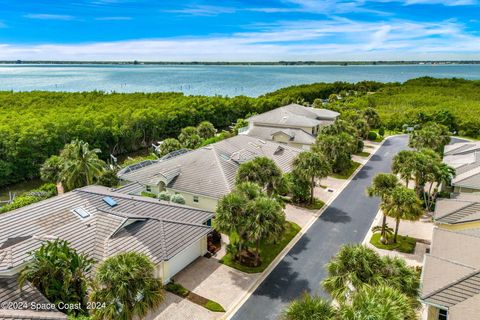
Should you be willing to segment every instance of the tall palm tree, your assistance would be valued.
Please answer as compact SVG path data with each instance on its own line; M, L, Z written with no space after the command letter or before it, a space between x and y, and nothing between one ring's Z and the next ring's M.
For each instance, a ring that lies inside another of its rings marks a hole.
M164 294L161 279L154 277L155 266L146 255L134 252L128 252L113 256L104 261L98 268L95 275L95 283L90 298L92 302L105 303L105 308L93 309L93 317L96 319L113 320L115 319L128 320L136 318L142 318L152 309L157 307L164 300Z
M385 215L393 218L396 220L396 224L393 242L396 243L397 239L399 225L401 220L409 220L414 221L419 220L423 213L424 213L422 208L421 203L416 193L412 190L402 186L400 186L395 188L392 192L388 194L382 202L381 207Z
M329 301L317 296L311 296L305 293L302 297L291 302L288 307L284 310L282 318L284 320L332 320L336 319L336 311Z
M332 169L330 164L326 156L319 152L308 151L304 151L299 154L293 163L295 174L310 180L311 184L310 189L310 204L312 204L314 200L314 196L315 180L320 178L327 177L331 173Z
M411 133L409 141L409 146L414 148L418 150L426 149L430 149L435 150L438 154L443 154L444 146L450 142L450 134L448 127L437 123L432 122L424 125L420 130L416 130Z
M387 195L391 193L393 189L400 185L398 178L394 174L384 173L378 173L374 178L371 186L367 188L367 193L370 197L375 196L379 197L383 200ZM381 242L385 244L387 242L386 231L386 223L387 217L384 212L382 221L381 232Z
M62 302L66 304L81 304L81 310L71 310L71 314L87 314L87 308L86 300L89 277L89 273L92 269L94 261L84 254L79 254L76 250L72 249L66 241L60 240L56 240L43 243L38 250L32 253L32 261L27 264L20 274L19 281L21 287L23 287L24 281L28 281L38 289L47 299L53 303L57 303Z
M373 250L361 245L345 245L340 250L335 257L331 259L327 266L328 276L322 282L324 288L336 300L342 302L348 299L352 292L358 290L367 284L371 286L380 284L384 281L381 270L384 268L384 263L379 255Z
M60 178L68 189L72 189L92 184L96 178L97 178L102 174L106 167L105 162L99 159L98 155L101 151L98 149L90 149L89 144L80 140L75 140L66 145L60 154L62 171L60 173Z
M354 294L350 303L341 305L338 312L339 314L339 319L346 320L365 320L369 319L396 320L412 320L417 319L417 315L416 311L412 306L409 298L399 290L382 284L381 286L365 287Z
M394 156L392 164L392 172L395 174L399 174L401 178L405 181L405 182L407 188L410 180L413 179L413 175L415 170L412 159L416 151L404 150L398 153L398 154Z
M247 238L256 245L256 265L259 265L260 261L259 247L261 241L269 242L278 240L281 236L285 228L285 215L282 206L274 199L266 197L260 197L247 204Z
M428 193L430 198L426 205L427 209L431 210L439 189L444 184L449 185L456 174L456 170L448 165L442 162L435 164L432 172L429 176L428 182L430 182L429 190ZM433 186L435 183L436 187L434 189ZM433 193L431 192L433 188Z
M240 165L237 171L236 183L239 184L245 182L253 182L257 184L270 196L282 188L284 182L283 179L283 171L278 167L274 161L266 157L258 157L250 161L244 163Z

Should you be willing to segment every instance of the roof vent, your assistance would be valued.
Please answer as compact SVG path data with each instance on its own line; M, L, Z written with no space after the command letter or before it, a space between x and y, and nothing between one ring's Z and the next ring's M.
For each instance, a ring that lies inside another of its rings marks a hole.
M259 142L263 144L267 144L266 143L264 140L258 139Z
M118 204L115 200L110 197L108 197L108 196L101 199L111 207L114 207L118 205Z
M72 211L79 216L82 220L87 218L91 216L91 214L86 210L82 208L76 208L72 210Z
M282 146L278 146L274 153L274 155L278 155L282 153L283 153L284 149L285 150Z

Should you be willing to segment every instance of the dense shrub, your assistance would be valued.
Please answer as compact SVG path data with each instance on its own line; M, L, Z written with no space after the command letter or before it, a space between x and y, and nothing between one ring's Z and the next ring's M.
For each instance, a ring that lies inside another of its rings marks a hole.
M171 197L170 193L167 192L167 191L163 191L159 193L158 198L161 200L166 201L170 201Z
M176 203L181 204L185 204L185 201L184 197L180 194L174 194L173 196L172 194L170 201Z
M56 195L57 193L56 185L52 183L46 183L38 188L30 191L21 195L16 197L11 203L0 207L0 213L2 213L17 209L25 206L31 204L41 201Z
M374 141L374 139L375 141L377 137L377 133L373 131L370 131L368 134L368 140Z

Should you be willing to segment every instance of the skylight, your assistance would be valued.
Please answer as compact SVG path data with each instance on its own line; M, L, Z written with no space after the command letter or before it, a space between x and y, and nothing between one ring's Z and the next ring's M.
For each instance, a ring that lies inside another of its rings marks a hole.
M104 197L102 200L106 203L111 207L115 207L118 203L113 199L112 198L107 196L108 197Z
M76 213L81 219L85 219L89 217L90 217L90 213L86 210L82 208L76 208L72 210L75 214Z

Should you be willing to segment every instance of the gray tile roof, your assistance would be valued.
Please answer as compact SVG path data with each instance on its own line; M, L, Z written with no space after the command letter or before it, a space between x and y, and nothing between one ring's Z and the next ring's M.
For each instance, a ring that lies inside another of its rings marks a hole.
M249 122L273 125L292 126L297 127L313 127L322 124L324 120L334 121L340 114L331 110L306 107L296 104L292 104L277 108L261 114L252 116L248 120Z
M264 156L271 159L285 172L289 172L292 168L293 161L300 151L299 149L289 146L244 135L239 135L234 137L206 146L164 161L159 162L143 168L119 175L122 180L139 183L143 185L156 185L161 181L167 182L167 187L180 191L207 196L217 199L227 194L233 190L237 170L240 164L256 157ZM166 181L165 176L171 172L178 173L172 180Z
M0 215L0 248L0 273L21 265L29 259L28 252L37 249L44 240L59 238L69 241L72 246L81 252L87 253L96 260L100 261L119 251L111 248L118 240L111 237L113 233L133 218L141 218L146 220L145 226L161 226L166 225L176 231L161 237L152 229L142 226L136 233L124 234L124 250L133 249L134 244L139 242L140 237L144 242L141 251L154 258L156 262L169 259L177 252L176 248L184 248L212 229L202 224L212 217L212 213L190 207L161 202L159 200L116 193L105 187L91 186L79 189ZM83 220L71 211L79 206L89 212L91 216ZM168 249L165 255L159 255L154 252L160 242ZM101 199L108 196L118 203L115 207L111 207ZM183 231L186 225L190 226L188 238Z
M23 284L22 288L19 287L18 279L17 276L11 276L9 277L0 277L0 302L4 302L45 304L50 303L39 291L27 282ZM67 319L67 316L56 310L37 312L30 309L27 304L27 308L24 310L0 309L0 319Z
M476 221L480 220L480 197L478 197L477 201L470 200L452 199L438 199L436 205L434 215L434 220L439 223L452 224L462 223Z
M143 190L144 190L144 186L141 184L137 182L130 182L132 183L128 183L120 187L115 189L115 192L120 193L132 195L140 195Z
M315 143L316 137L308 133L301 129L289 128L285 128L271 127L259 125L255 125L243 134L256 137L267 140L272 140L275 134L282 133L290 137L290 140L295 143L304 144L308 144L310 145Z
M422 287L421 300L427 304L438 306L457 312L461 304L466 303L473 306L480 314L480 305L473 303L479 298L480 290L480 252L477 250L480 245L480 229L471 229L459 231L447 230L438 227L434 229L432 241L431 252L425 256L425 262L422 271Z
M425 302L431 304L446 307L448 308L460 303L476 295L480 294L480 271L478 270L434 292L422 298Z
M462 142L460 143L456 143L450 144L445 146L444 153L444 155L454 155L467 154L476 152L480 152L480 142Z

